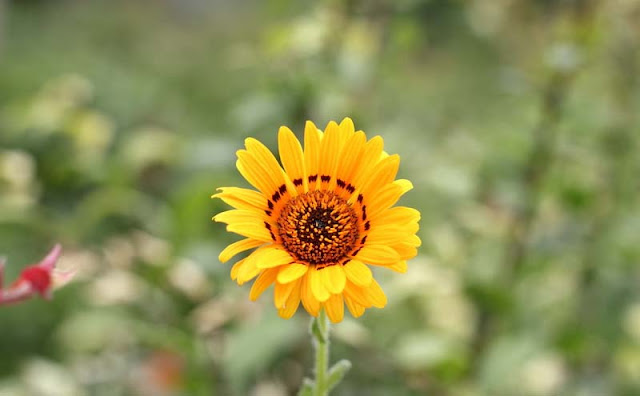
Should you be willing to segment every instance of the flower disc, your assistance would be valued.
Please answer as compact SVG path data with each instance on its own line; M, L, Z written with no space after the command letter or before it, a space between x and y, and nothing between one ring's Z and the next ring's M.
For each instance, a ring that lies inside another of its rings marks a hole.
M342 198L331 191L314 191L299 195L291 199L285 206L277 222L282 243L285 248L297 261L319 266L335 265L347 257L348 253L352 251L358 238L358 219L354 209Z

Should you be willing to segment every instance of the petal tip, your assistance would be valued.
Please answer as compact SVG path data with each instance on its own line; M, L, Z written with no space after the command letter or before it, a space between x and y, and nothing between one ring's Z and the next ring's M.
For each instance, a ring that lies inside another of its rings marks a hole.
M42 268L49 270L53 269L62 251L62 246L57 242L54 246L44 259L42 259L38 265Z

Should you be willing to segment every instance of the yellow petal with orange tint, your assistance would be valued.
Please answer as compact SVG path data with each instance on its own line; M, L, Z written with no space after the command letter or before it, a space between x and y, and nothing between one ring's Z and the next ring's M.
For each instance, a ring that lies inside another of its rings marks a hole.
M255 280L250 291L250 299L255 302L263 292L275 281L277 274L277 270L273 269L267 269L262 272Z
M314 297L320 302L324 302L329 298L330 294L326 288L320 272L315 267L311 267L307 274L309 282L310 287Z
M356 259L363 262L368 263L379 265L384 265L399 261L400 260L400 256L397 251L390 247L385 245L364 245L357 254L355 258Z
M236 280L240 269L244 263L245 261L245 259L241 259L243 260L240 260L233 265L230 272L230 276L232 280Z
M308 181L305 169L304 155L300 143L292 131L288 128L284 126L280 128L278 135L278 142L280 158L286 172L292 181L298 179L303 182L297 187L299 192L303 192L308 191Z
M346 264L344 265L343 269L345 273L348 280L359 286L366 286L370 285L373 278L372 272L368 266L357 260L351 260Z
M297 263L293 263L289 265L281 268L277 278L279 283L288 283L298 279L304 275L308 271L308 266L304 264Z
M388 266L386 267L394 271L401 273L406 273L408 269L407 261L403 260Z
M284 307L279 309L278 312L281 317L285 319L291 318L296 311L300 303L301 299L301 283L303 283L299 280L294 282L293 281L294 287L290 294L285 302Z
M389 245L402 242L408 239L411 235L417 231L417 223L415 226L407 225L404 228L396 225L388 225L373 227L371 229L367 234L367 240L366 244L375 245Z
M403 194L413 188L412 184L407 180L397 180L392 183L390 183L381 188L373 197L371 197L367 205L368 215L373 218L377 216L381 212L389 208L397 202Z
M351 314L354 318L357 318L361 316L365 311L365 307L359 304L352 299L348 297L345 295L344 299L345 303Z
M305 169L308 176L314 175L318 175L318 170L320 151L320 139L317 127L311 121L307 121L305 125L304 136L304 151ZM309 182L309 191L314 189L316 182Z
M274 304L277 309L283 308L287 299L292 291L296 285L296 283L292 282L285 284L281 284L276 282L274 293Z
M319 271L321 273L325 287L330 293L335 294L342 293L345 286L346 281L346 277L344 272L342 266L338 264L339 265L333 265L326 267Z
M400 158L398 155L391 155L380 161L376 166L373 172L370 173L366 179L363 179L363 184L361 190L362 193L365 197L373 195L383 187L393 181L399 168Z
M227 246L219 255L219 260L223 263L227 262L231 258L240 253L247 250L258 247L265 243L262 241L247 238L233 243Z
M292 263L294 259L293 259L289 253L282 249L280 249L273 247L271 247L259 253L261 254L255 258L256 262L256 266L261 269L278 267L279 266Z
M244 263L239 269L237 276L237 281L239 285L241 285L254 278L260 273L261 269L256 266L255 260L252 260L250 255L244 262Z
M264 210L267 206L267 200L264 195L256 191L242 188L232 187L223 187L216 189L221 192L211 195L211 198L217 198L221 199L226 203L238 209L253 209Z
M308 271L306 275L302 277L301 282L301 300L304 307L307 312L311 315L315 317L318 315L320 309L320 305L319 301L315 297L311 289L309 280L310 276L309 275L310 271Z
M253 186L267 196L269 196L273 191L279 187L271 178L269 175L265 174L262 168L255 158L245 150L238 150L236 154L238 158L236 162L236 166L241 175Z
M248 222L244 223L236 223L230 224L226 226L227 231L231 232L253 239L265 242L269 242L273 241L271 234L263 225L258 225L254 222Z
M371 302L367 298L363 288L356 285L349 281L347 281L343 294L344 296L349 298L361 305L365 308L368 308L372 306Z
M399 225L417 222L420 220L421 216L420 212L415 209L406 207L400 207L394 207L383 211L376 217L370 216L373 224L377 224L384 225L386 224Z
M343 320L344 314L344 307L343 298L342 294L333 294L323 305L328 316L332 323L337 323Z
M387 300L386 296L384 292L378 283L374 278L370 286L363 288L363 291L367 300L370 302L373 307L379 308L383 308L387 305Z

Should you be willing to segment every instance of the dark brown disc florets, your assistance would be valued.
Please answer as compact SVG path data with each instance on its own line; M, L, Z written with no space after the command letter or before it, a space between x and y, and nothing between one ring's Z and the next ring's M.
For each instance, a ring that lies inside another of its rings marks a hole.
M353 249L358 239L358 218L352 206L342 198L330 191L313 191L296 196L286 203L277 221L280 235L284 247L300 262L316 265L333 265L345 258Z

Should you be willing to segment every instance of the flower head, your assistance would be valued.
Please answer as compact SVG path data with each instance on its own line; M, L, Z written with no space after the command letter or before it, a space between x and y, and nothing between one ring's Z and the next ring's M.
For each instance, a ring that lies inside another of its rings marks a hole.
M62 272L55 269L56 263L61 253L61 246L57 244L53 248L39 263L24 268L17 279L8 288L3 289L4 262L0 262L0 305L13 303L25 300L37 294L46 299L50 299L54 288L60 287L70 281L73 276L73 272Z
M383 151L383 138L376 136L368 141L363 131L355 131L352 120L346 117L339 125L332 120L322 132L311 122L306 123L303 147L290 129L281 126L278 136L279 153L282 166L263 144L252 138L245 139L246 149L237 151L237 169L258 191L234 187L223 187L214 195L235 208L216 215L213 220L227 224L227 230L246 237L224 248L219 258L224 263L240 252L255 249L247 257L237 262L231 270L231 278L242 284L256 277L249 296L255 301L270 285L274 283L274 301L281 317L290 319L301 302L306 310L315 317L323 307L333 322L342 321L345 303L354 318L362 315L366 308L386 306L386 295L371 274L370 265L386 267L398 272L407 272L407 260L416 256L420 240L416 235L420 214L417 210L405 207L392 207L413 185L407 180L395 180L400 161L398 155L390 155Z

